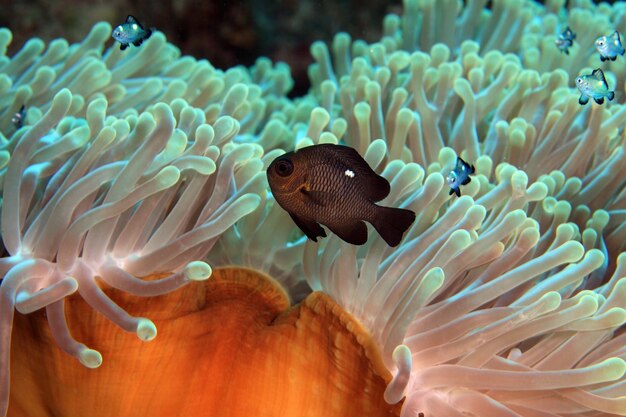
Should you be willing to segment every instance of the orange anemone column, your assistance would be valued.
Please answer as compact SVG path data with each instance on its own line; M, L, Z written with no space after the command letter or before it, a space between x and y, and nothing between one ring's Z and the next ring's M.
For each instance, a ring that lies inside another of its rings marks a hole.
M291 308L286 294L274 280L258 272L241 268L216 269L208 281L191 284L171 294L148 298L135 297L109 288L106 293L131 314L151 318L158 327L158 336L151 342L141 342L135 335L124 332L93 310L77 295L66 300L66 317L75 338L102 353L103 363L99 369L88 369L58 348L52 339L43 310L25 316L16 313L12 343L10 417L35 417L52 416L75 417L147 416L214 417L267 417L397 416L401 405L391 406L383 401L383 392L391 376L382 363L379 352L367 331L324 293L312 293L300 305Z

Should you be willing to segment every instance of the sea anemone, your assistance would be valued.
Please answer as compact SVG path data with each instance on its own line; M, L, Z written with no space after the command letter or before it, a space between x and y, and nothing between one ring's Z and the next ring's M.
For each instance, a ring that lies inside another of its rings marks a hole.
M9 376L9 351L14 310L26 314L45 307L53 338L62 350L78 358L83 365L94 368L102 364L101 354L72 338L64 317L64 299L76 291L92 307L126 331L133 332L143 341L153 340L157 327L148 319L129 315L103 292L99 283L143 297L168 293L190 281L207 279L211 274L211 267L200 259L215 243L220 234L258 206L263 191L258 161L261 149L254 144L231 145L227 150L217 147L236 134L239 124L231 116L222 116L213 124L200 123L197 128L185 124L184 117L175 118L170 106L159 104L135 117L118 118L106 115L106 101L100 98L92 99L86 111L86 120L65 116L72 104L73 94L65 88L56 94L49 109L40 120L16 133L17 140L8 144L11 155L4 174L2 217L2 235L7 256L0 260L2 275L1 324L2 388L3 410L8 398ZM184 106L179 114L198 114L192 107Z
M111 27L101 22L80 45L53 40L45 54L42 41L32 40L14 57L0 60L0 124L3 134L1 227L6 256L1 259L0 374L1 405L11 416L84 416L99 410L108 415L177 415L474 416L626 416L624 332L626 308L624 104L580 106L570 80L579 66L591 66L597 58L587 44L598 33L582 28L564 69L552 40L562 25L578 26L589 17L600 21L597 31L622 26L623 7L572 1L568 12L558 0L541 7L533 2L495 1L488 11L484 1L405 1L403 16L387 15L382 40L371 44L338 33L330 48L320 41L312 45L311 92L302 98L285 98L292 84L287 67L260 58L252 69L216 70L206 61L185 57L158 32L141 47L124 52L103 46ZM372 168L390 181L391 193L381 204L414 210L418 216L399 246L392 249L371 229L366 245L355 247L332 235L316 243L304 238L268 191L264 170L281 153L316 143L341 143L356 148ZM473 163L477 171L459 199L450 195L443 179L459 156ZM6 119L25 103L29 106L25 126L16 130ZM622 83L617 60L607 71L610 83ZM146 346L114 328L113 323L144 340L157 339ZM11 32L1 30L0 49L5 52Z

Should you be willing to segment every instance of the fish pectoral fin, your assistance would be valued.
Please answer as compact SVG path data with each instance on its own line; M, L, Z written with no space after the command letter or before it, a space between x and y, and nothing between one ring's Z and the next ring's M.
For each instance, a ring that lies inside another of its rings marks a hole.
M594 98L594 100L597 104L601 104L600 105L604 103L604 98L600 97L601 98Z
M323 201L327 201L330 197L327 192L321 191L317 191L309 189L305 186L301 186L299 190L306 200L316 205L320 206L324 206L327 204Z
M588 103L589 101L589 97L584 95L581 95L578 100L579 104L584 105Z
M366 224L360 220L348 220L344 222L339 222L332 224L325 224L329 229L339 237L346 242L355 245L363 245L367 240L368 235Z
M324 229L317 222L299 217L291 213L288 213L294 222L307 237L313 241L317 243L317 237L326 237L327 235Z
M121 51L125 50L128 46L128 44L126 44L122 43L121 45L120 43L120 50L123 50Z

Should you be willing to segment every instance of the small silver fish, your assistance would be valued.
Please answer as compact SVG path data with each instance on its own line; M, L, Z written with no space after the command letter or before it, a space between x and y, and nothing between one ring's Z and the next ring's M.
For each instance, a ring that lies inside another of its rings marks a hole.
M569 56L569 48L572 47L574 39L576 38L576 34L568 26L559 36L555 41L556 46L559 50Z
M618 55L624 55L625 51L624 47L622 45L620 35L618 31L614 31L611 35L599 37L595 42L595 46L600 55L601 62L608 60L615 61Z
M112 36L116 41L120 42L120 50L125 50L131 43L135 46L141 46L142 42L150 37L154 29L149 28L145 29L133 15L128 15L125 23L118 26L112 31Z
M614 91L610 91L603 72L599 67L587 75L582 75L576 78L576 84L581 93L579 100L580 105L584 105L589 102L589 98L593 98L597 104L603 104L605 96L610 102L615 96Z
M22 105L19 111L15 113L11 120L14 125L16 129L20 129L23 125L26 116L25 105Z
M459 157L457 157L456 164L455 168L449 173L446 179L449 187L450 187L449 195L452 195L454 192L459 198L461 195L460 186L468 184L471 180L470 175L475 172L474 166L469 164Z
M326 233L319 223L326 226L344 241L356 245L361 245L367 242L368 233L365 221L370 222L389 246L397 246L407 230L415 220L415 213L410 210L380 206L375 203L387 197L390 192L390 185L388 181L373 170L355 149L346 146L330 144L321 144L305 147L278 157L270 164L267 170L268 183L276 202L289 213L294 222L310 240L317 241L317 237L326 237Z

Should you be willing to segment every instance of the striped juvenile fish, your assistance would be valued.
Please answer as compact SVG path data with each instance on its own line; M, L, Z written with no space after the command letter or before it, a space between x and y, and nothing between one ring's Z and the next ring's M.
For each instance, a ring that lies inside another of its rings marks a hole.
M459 198L461 195L460 186L468 184L471 180L470 175L475 172L474 166L469 164L459 157L457 157L456 164L455 168L450 172L446 178L448 184L450 188L449 195L456 194Z
M573 42L576 37L576 35L568 26L559 36L555 41L556 46L559 50L569 56L569 48L573 46Z
M581 93L579 100L580 105L584 105L588 103L590 98L593 98L597 104L604 104L604 96L610 101L614 99L615 94L614 91L610 91L603 72L599 67L590 74L577 77L576 82L578 88Z
M597 51L599 52L601 61L603 62L607 60L615 61L618 55L624 55L625 51L624 47L622 45L620 35L618 31L614 31L611 35L599 37L595 42L595 46Z
M133 15L128 15L125 23L118 26L112 31L112 36L116 41L120 42L120 49L125 50L131 43L135 46L139 46L152 35L153 30L149 28L145 29Z

